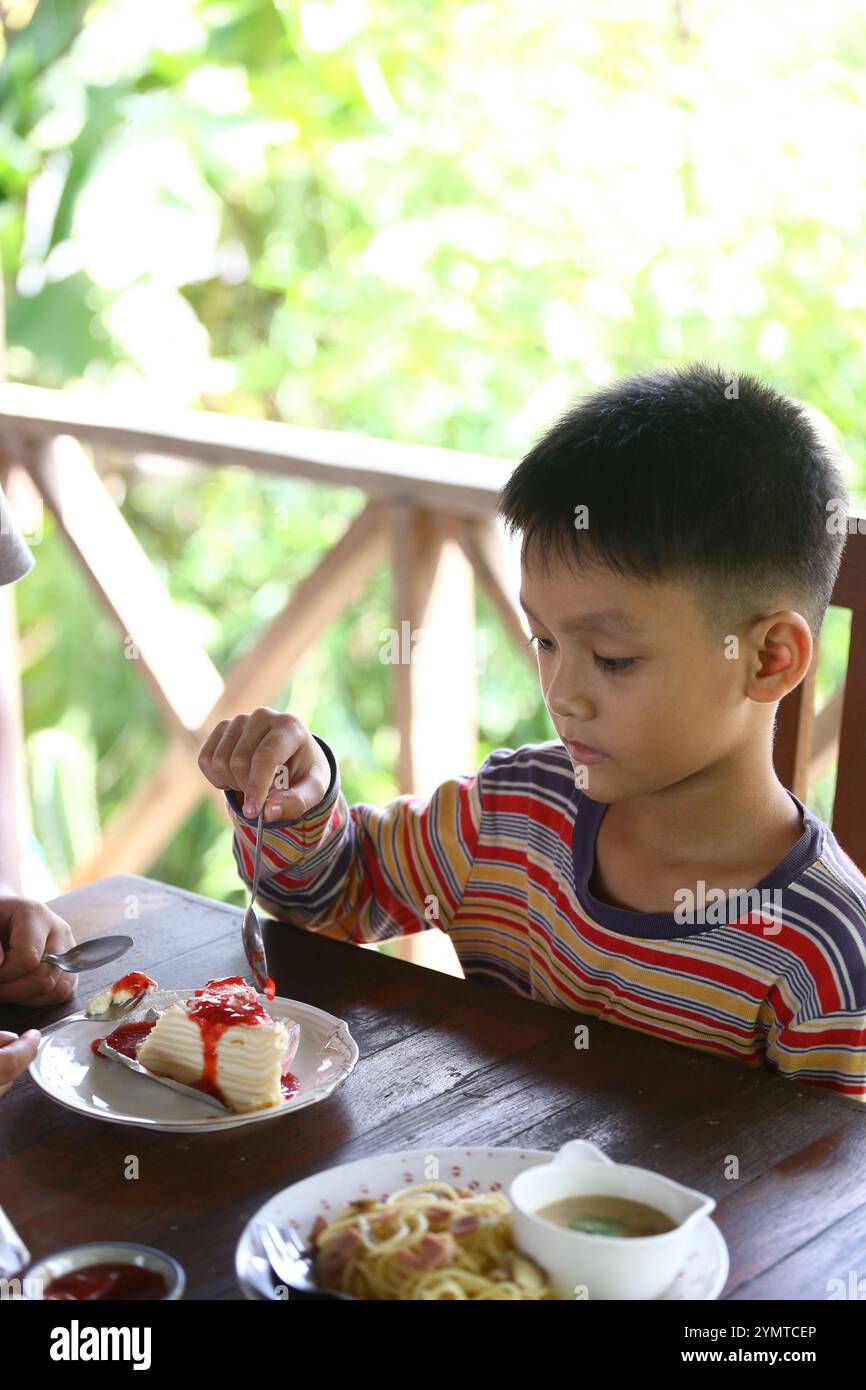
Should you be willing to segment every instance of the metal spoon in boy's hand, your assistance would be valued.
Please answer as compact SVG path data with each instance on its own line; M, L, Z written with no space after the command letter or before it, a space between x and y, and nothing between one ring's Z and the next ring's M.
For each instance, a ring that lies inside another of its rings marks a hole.
M255 853L250 903L244 913L242 925L242 934L245 953L257 987L265 993L268 999L272 999L275 994L274 981L268 976L267 962L262 932L254 907L257 894L261 859L261 842L264 813L264 805L257 820Z

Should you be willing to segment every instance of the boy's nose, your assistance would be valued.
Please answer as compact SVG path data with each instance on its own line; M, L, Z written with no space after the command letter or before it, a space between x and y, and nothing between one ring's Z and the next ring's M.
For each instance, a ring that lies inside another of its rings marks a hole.
M546 697L547 707L553 721L558 729L566 730L581 726L591 720L596 714L594 703L587 697L581 696L577 693L572 693L568 696L558 694L554 700L549 687Z

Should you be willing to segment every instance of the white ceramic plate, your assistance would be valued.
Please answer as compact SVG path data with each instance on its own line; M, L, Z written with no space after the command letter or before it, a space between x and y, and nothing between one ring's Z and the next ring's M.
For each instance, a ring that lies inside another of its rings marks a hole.
M298 1092L279 1106L244 1114L230 1113L211 1104L206 1097L198 1099L133 1072L117 1062L92 1054L91 1042L110 1033L115 1025L78 1019L47 1030L29 1070L35 1082L53 1101L87 1116L111 1122L173 1132L200 1133L270 1120L324 1099L351 1074L359 1057L358 1048L344 1021L313 1006L298 1001L277 997L270 1001L260 994L259 999L275 1019L290 1018L300 1024L300 1043L290 1070L300 1083ZM187 999L193 990L159 991L159 1005Z
M553 1160L554 1153L506 1148L433 1149L375 1156L328 1169L282 1190L259 1209L243 1231L236 1250L236 1274L245 1297L257 1300L265 1265L253 1224L265 1220L280 1225L292 1222L306 1240L318 1214L328 1219L347 1202L364 1198L381 1199L403 1187L436 1179L480 1191L508 1191L512 1180L526 1168ZM716 1300L726 1283L729 1267L728 1249L718 1227L707 1217L696 1228L681 1270L661 1296L662 1300Z

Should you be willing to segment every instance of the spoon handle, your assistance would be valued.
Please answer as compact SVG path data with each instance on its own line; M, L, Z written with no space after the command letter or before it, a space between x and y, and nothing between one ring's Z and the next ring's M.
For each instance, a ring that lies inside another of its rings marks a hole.
M253 876L251 891L251 905L254 905L258 890L259 879L261 860L261 844L263 827L264 805L258 816L257 826Z
M261 847L264 810L263 806L258 818L250 902L244 913L242 923L242 935L245 952L256 986L267 994L269 999L274 997L274 985L268 974L267 963L262 931L255 910L261 863Z

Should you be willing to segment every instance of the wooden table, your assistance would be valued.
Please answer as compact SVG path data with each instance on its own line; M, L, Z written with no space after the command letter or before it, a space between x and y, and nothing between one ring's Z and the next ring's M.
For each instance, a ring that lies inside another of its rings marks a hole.
M554 1149L571 1137L597 1142L614 1160L650 1167L716 1197L715 1220L730 1246L731 1268L724 1299L828 1299L827 1281L866 1272L866 1108L845 1098L571 1012L521 999L500 988L467 982L278 923L265 927L269 963L280 994L317 1005L346 1019L361 1051L352 1076L327 1100L267 1125L235 1128L221 1134L172 1136L87 1119L53 1103L25 1075L0 1104L0 1187L5 1207L35 1257L74 1242L124 1237L156 1245L178 1258L188 1274L187 1298L239 1299L233 1268L235 1244L245 1223L262 1203L294 1180L360 1156L428 1146L495 1145ZM79 940L121 929L137 939L121 968L146 970L165 988L195 987L209 978L245 972L238 910L144 878L118 875L65 895L51 905L69 920ZM36 1011L6 1005L0 1011L0 1028L43 1027L74 1008ZM116 963L82 978L84 998L118 976ZM589 1022L590 1047L574 1049L574 1027ZM140 1157L140 1179L124 1178L124 1160L132 1153ZM739 1161L739 1177L728 1177L732 1155Z

